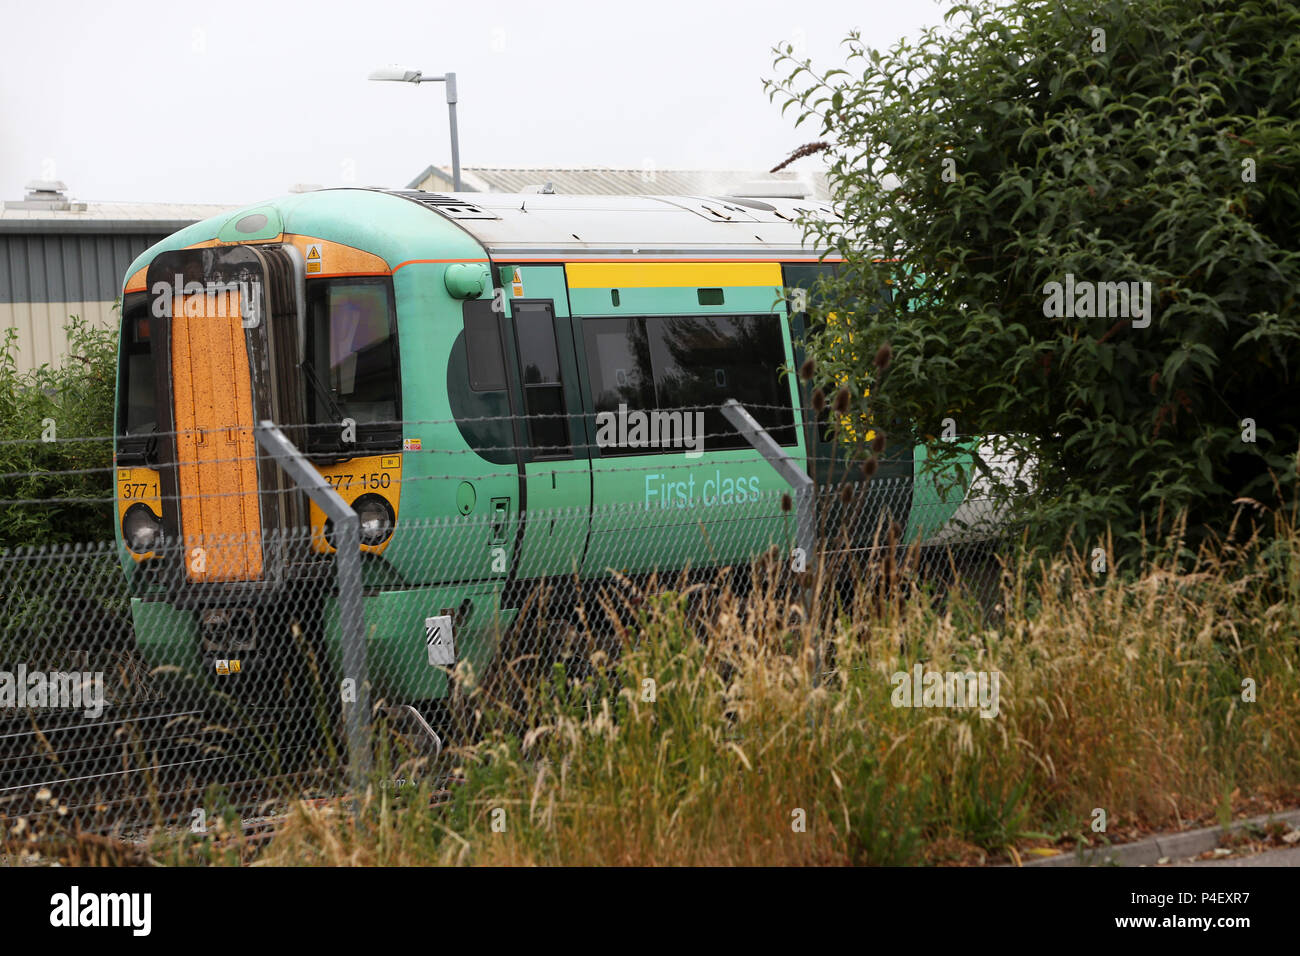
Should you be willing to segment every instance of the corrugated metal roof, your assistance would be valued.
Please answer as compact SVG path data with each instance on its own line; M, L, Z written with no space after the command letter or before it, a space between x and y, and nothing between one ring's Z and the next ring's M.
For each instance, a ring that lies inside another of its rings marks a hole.
M829 199L825 175L820 173L785 170L774 174L754 171L615 169L617 168L483 167L462 168L462 186L464 191L499 193L520 193L531 187L551 182L556 193L585 195L602 194L711 195L748 195L755 183L805 185L808 198ZM436 191L449 190L452 185L451 167L429 166L407 187Z
M71 201L66 209L26 208L20 203L6 203L0 213L0 232L37 233L168 233L224 212L232 212L241 207L212 204L87 202Z

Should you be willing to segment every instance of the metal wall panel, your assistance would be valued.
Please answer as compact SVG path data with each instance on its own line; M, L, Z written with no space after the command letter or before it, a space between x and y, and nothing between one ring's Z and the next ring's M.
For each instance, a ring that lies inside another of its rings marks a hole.
M96 301L116 299L126 270L134 258L165 235L100 235L20 234L0 234L0 303L37 302Z
M116 325L118 313L113 310L115 299L97 302L19 303L0 303L0 337L10 328L17 329L17 366L20 371L27 371L43 364L62 365L67 353L67 339L65 328L69 315L79 315L95 325L106 328Z
M112 308L119 295L121 284L132 261L147 248L163 238L163 234L122 235L118 234L0 234L0 335L6 327L18 331L18 366L23 372L46 363L61 365L68 345L64 329L69 315L78 315L101 327L110 327L117 320Z

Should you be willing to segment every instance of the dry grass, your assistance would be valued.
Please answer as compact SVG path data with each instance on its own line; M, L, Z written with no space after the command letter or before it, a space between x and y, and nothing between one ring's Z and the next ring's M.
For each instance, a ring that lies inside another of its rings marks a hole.
M1284 528L1274 540L1205 551L1189 566L1156 556L1139 576L1093 573L1079 556L1063 556L1038 573L1005 577L999 625L989 627L974 604L954 594L940 609L920 594L899 602L862 588L853 607L814 611L812 627L774 575L761 576L747 601L724 590L706 620L692 613L688 592L637 597L636 641L581 682L557 678L533 698L530 731L492 730L453 756L466 782L453 787L449 802L430 811L426 798L372 790L358 819L335 808L299 808L260 859L274 864L808 864L947 863L1016 858L1044 846L1129 837L1147 830L1208 822L1236 810L1258 811L1300 797L1300 535ZM894 707L890 675L919 663L928 669L1000 672L1000 715L984 720L971 710ZM1108 815L1105 835L1090 829L1098 807ZM828 664L818 680L816 644L822 640ZM1254 681L1255 702L1243 701L1243 681ZM492 702L474 700L491 727Z
M621 635L622 653L596 653L596 666L579 679L557 671L526 700L499 701L500 683L466 681L479 736L442 759L458 780L431 807L429 786L394 788L382 774L355 815L340 800L297 804L272 838L250 844L233 817L214 838L156 839L147 856L155 862L273 865L552 864L582 865L961 864L1013 859L1082 841L1125 840L1155 828L1190 827L1300 801L1300 532L1282 527L1271 537L1182 557L1176 539L1152 555L1140 574L1095 573L1080 555L1061 556L1043 568L1004 575L996 621L958 590L939 602L919 589L904 597L884 579L906 574L906 562L858 588L852 607L832 604L833 588L813 582L817 599L807 617L786 575L769 563L757 569L751 594L743 598L724 587L700 601L693 588L624 590L621 605L589 606L585 620L592 632ZM971 709L895 707L890 676L921 662L927 670L999 672L999 715L986 720ZM1091 830L1097 808L1106 811L1106 833ZM1243 682L1253 682L1254 702L1243 698Z

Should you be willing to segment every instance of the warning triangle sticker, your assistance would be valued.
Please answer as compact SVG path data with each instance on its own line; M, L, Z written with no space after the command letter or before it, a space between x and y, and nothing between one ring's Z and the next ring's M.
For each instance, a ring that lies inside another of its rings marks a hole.
M315 245L311 245L308 250L307 259L319 259L321 258L319 246Z

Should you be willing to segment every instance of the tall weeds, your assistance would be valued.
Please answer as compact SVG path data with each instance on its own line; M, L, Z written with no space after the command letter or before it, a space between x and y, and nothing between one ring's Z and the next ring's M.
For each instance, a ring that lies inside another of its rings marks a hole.
M558 668L528 699L526 729L520 729L517 698L506 721L482 684L468 693L482 734L450 755L460 780L432 810L424 791L371 790L359 816L304 805L294 813L261 859L274 863L699 864L914 864L1010 859L1033 846L1122 837L1144 829L1210 821L1227 804L1243 810L1300 801L1300 533L1284 526L1267 539L1203 548L1190 563L1180 547L1164 547L1139 574L1094 572L1091 559L1072 554L1004 575L995 617L958 588L938 602L923 588L896 599L863 585L846 607L822 581L811 617L781 574L763 565L745 597L724 586L701 603L690 588L624 592L624 607L605 607L628 637L620 654L600 653L579 679ZM999 673L999 713L987 719L971 708L893 706L893 673L923 670ZM1098 808L1106 813L1106 832L1093 831ZM585 627L609 626L588 608Z

